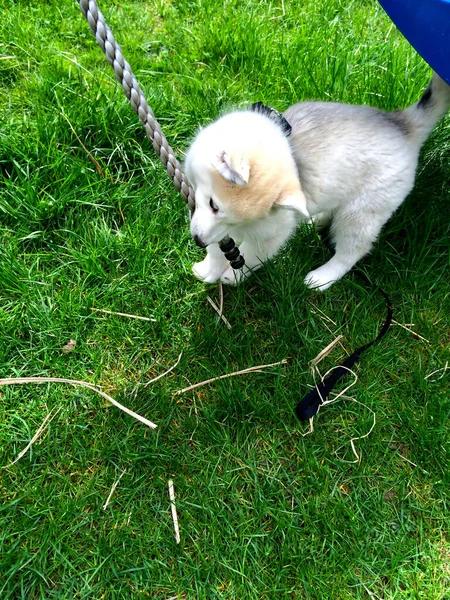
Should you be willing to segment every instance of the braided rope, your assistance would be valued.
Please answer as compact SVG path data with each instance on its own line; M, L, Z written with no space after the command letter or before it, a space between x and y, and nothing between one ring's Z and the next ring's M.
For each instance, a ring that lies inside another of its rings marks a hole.
M118 81L122 86L129 101L153 145L155 151L165 168L175 187L192 211L195 206L195 193L165 137L131 69L129 64L123 57L122 52L97 5L96 0L79 0L80 9L88 22L91 30L113 69Z
M87 20L91 30L113 69L117 79L124 89L126 96L139 119L153 145L155 152L159 157L174 185L192 213L195 208L195 193L165 137L128 63L123 56L121 50L98 7L96 0L79 0L80 9ZM244 261L233 241L228 235L220 242L220 246L233 269L239 269L243 267Z

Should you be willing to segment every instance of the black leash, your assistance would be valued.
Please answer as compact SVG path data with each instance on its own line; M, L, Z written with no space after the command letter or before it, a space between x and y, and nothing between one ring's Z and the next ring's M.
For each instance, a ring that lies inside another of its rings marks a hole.
M378 334L375 339L358 348L340 365L333 370L328 377L327 377L304 397L296 406L295 411L298 418L303 421L308 420L318 413L319 408L326 400L330 393L338 382L346 375L348 375L351 368L359 359L363 352L379 341L388 331L392 323L393 311L391 300L384 290L378 286L374 286L384 297L387 308L387 314L384 322ZM372 286L374 285L366 276L362 271L358 270L357 273L367 283ZM328 245L327 240L324 241Z

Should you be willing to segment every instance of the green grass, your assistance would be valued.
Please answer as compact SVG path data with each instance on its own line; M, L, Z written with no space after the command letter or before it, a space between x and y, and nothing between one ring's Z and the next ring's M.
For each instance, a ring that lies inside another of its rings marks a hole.
M0 377L47 376L82 379L99 385L114 397L159 425L153 432L87 390L58 384L4 387L0 388L0 465L8 465L26 445L51 408L62 409L27 455L12 467L0 471L0 595L1 599L280 599L449 599L450 595L449 375L426 377L450 361L449 206L449 119L436 128L422 154L415 191L391 220L362 269L391 295L398 323L410 323L429 343L396 326L357 366L358 382L348 393L360 403L345 399L320 411L312 435L296 419L292 408L313 382L308 362L339 333L344 341L322 364L322 373L375 334L384 317L384 302L350 275L323 294L311 293L302 284L304 274L328 253L311 230L300 230L279 257L240 288L225 290L224 311L233 329L223 327L205 299L218 293L193 279L189 268L202 254L190 240L186 213L73 1L3 0L0 33ZM394 109L415 101L428 81L430 70L396 30L374 0L313 0L282 2L187 0L105 2L100 5L172 146L181 153L198 127L230 107L261 100L281 110L301 99L329 99ZM289 356L289 363L268 373L231 378L178 397L174 392L190 383ZM182 543L175 544L167 486L169 477L174 480ZM91 311L93 307L154 317L154 324ZM171 367L181 350L183 355L177 370L147 388L135 387ZM370 436L355 442L362 461L355 464L349 441L370 431L374 411L377 423ZM99 174L68 125L66 118L105 173ZM106 510L102 508L114 481L126 470ZM73 353L61 352L70 338L78 342Z

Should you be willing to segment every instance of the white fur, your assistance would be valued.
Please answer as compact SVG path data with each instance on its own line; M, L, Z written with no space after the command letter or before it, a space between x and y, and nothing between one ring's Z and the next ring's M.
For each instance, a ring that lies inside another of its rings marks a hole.
M305 282L309 287L324 290L344 275L370 250L382 227L412 189L420 147L437 121L446 111L450 103L450 88L435 74L428 91L420 102L402 112L387 113L370 107L308 102L293 105L284 115L292 127L292 135L287 139L279 126L264 115L248 111L230 113L201 131L189 149L186 160L186 173L196 191L196 209L191 221L191 234L207 247L207 257L193 268L195 275L206 282L237 283L277 252L292 234L298 222L311 217L323 223L330 221L335 254L328 262L306 275ZM217 244L228 233L237 242L247 264L242 271L232 271ZM219 210L215 212L211 209L210 198Z

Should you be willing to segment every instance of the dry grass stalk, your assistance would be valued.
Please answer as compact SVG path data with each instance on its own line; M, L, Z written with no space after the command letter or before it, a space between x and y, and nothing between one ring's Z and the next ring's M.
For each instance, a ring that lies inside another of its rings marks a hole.
M312 417L307 421L309 421L309 425L308 430L304 433L300 433L301 437L305 437L313 433L314 431L314 417Z
M324 326L331 335L334 336L336 335L335 331L333 331L327 323L326 321L328 321L334 325L336 327L337 327L336 323L327 317L323 312L318 309L321 314L322 314L324 318L321 317ZM339 344L344 351L346 353L346 349L340 340L339 339ZM312 309L311 309L314 314L318 314Z
M281 0L282 9L281 7L282 12L281 15L277 15L270 17L270 21L280 19L284 17L286 13L285 10L284 0Z
M93 311L100 312L107 314L121 316L140 320L153 322L157 322L157 319L142 316L134 315L126 313L118 312L114 312L106 309L102 309L91 307L92 312Z
M411 329L405 325L398 322L394 320L392 320L392 323L401 327L410 333L414 336L421 339L427 343L429 344L431 343L430 341Z
M72 132L87 155L89 159L94 165L99 174L103 177L107 179L112 182L114 182L114 179L106 173L104 169L84 144L76 132L74 128L68 118L62 110L61 114L68 124Z
M163 373L157 376L151 380L145 383L138 385L143 385L141 386L146 387L151 384L165 376L171 372L176 368L179 363L183 353L182 351L179 355L177 360L175 364Z
M365 405L354 399L351 399L367 409L372 413L373 417L373 423L371 427L367 433L358 437L355 437L350 440L352 451L355 456L356 457L354 461L345 461L343 462L356 463L361 463L361 455L358 454L355 448L354 442L365 438L369 436L375 427L376 423L376 413L371 409Z
M321 395L316 382L316 373L320 378L322 383L330 373L335 369L340 367L338 366L334 367L329 370L322 376L315 363L312 368L315 386L319 394L322 401L319 407L319 411L322 406L336 402L340 398L347 398L350 400L359 404L371 412L373 416L373 424L367 433L361 436L351 438L350 443L353 454L356 457L354 461L347 461L342 458L343 462L352 463L361 463L361 455L356 451L355 444L356 441L363 439L369 436L373 430L376 424L376 415L374 411L364 404L351 397L345 396L345 393L356 384L358 377L354 371L346 367L341 366L354 376L354 380L345 388L340 393L332 393L334 397L330 399L326 400ZM310 428L303 436L312 433L313 429L313 417L310 421Z
M311 366L315 366L332 351L337 344L340 343L340 340L343 339L343 335L340 335L337 337L329 344L314 358L310 361Z
M334 397L328 400L324 399L321 394L316 382L316 373L320 378L322 383L325 379L334 369L339 368L339 366L335 366L330 369L322 376L317 366L313 365L312 370L314 381L314 386L316 388L321 400L321 405L320 403L319 409L320 411L320 407L334 402L343 397L346 392L357 383L358 377L355 372L348 368L343 366L341 366L354 376L354 381L351 383L338 394L331 392L334 396Z
M48 422L49 422L58 414L62 407L58 407L56 410L52 409L47 415L42 423L30 441L27 445L12 462L1 468L6 469L12 466L16 463L26 454L33 444L40 436L44 430Z
M95 392L107 400L112 404L129 415L138 420L149 427L153 429L157 428L157 425L119 403L106 393L87 382L63 378L47 377L25 377L23 378L6 378L0 379L0 386L5 385L9 385L33 383L64 383L87 388Z
M364 584L362 584L367 593L369 594L370 598L378 600L382 600L384 599L369 590Z
M173 300L173 304L178 304L179 302L184 301L190 298L204 294L208 291L208 288L202 288L204 289L197 290L194 292L192 292L181 298L180 298Z
M219 317L225 324L228 328L229 329L231 329L231 325L222 313L221 309L214 302L209 296L207 296L207 300L215 311L216 311Z
M223 285L221 281L219 283L219 316L221 316L223 312L223 304L224 298L223 289Z
M169 490L169 494L171 506L172 517L174 526L176 543L179 544L180 542L180 534L178 520L177 512L175 502L175 495L174 491L173 480L169 480L168 483Z
M397 454L400 458L408 463L414 467L419 469L424 473L428 475L430 475L430 473L417 464L410 460L406 457L400 452L397 453Z
M424 379L426 380L432 376L433 375L442 371L442 374L436 379L432 380L432 382L438 381L444 377L448 369L448 365L449 365L448 361L446 361L445 366L432 372L426 376L425 377Z
M336 327L337 327L337 324L317 306L314 305L314 307L312 310L313 313L315 313L315 311L319 312L325 320L329 322Z
M282 359L284 360L278 362L269 364L250 367L246 369L231 373L223 375L197 383L182 389L175 392L178 395L197 388L211 383L219 380L252 372L256 372L263 373L262 369L285 364L287 363L287 359Z
M118 479L113 483L111 490L104 505L103 504L103 508L105 511L108 506L114 492L117 486L124 474L125 474L126 470L124 470L120 475Z

